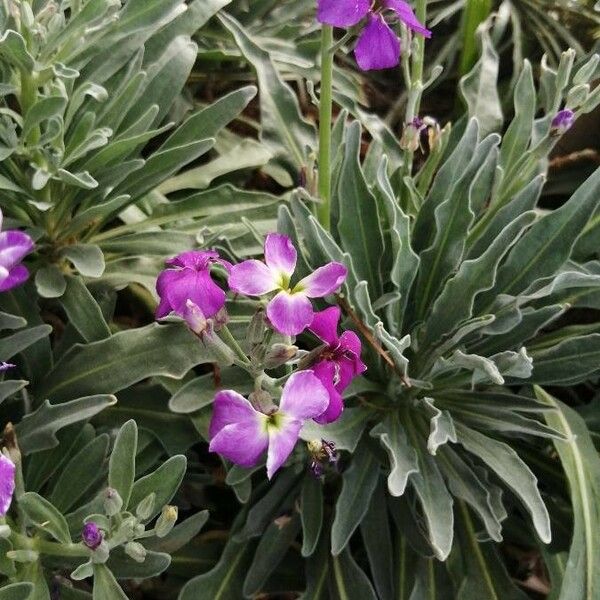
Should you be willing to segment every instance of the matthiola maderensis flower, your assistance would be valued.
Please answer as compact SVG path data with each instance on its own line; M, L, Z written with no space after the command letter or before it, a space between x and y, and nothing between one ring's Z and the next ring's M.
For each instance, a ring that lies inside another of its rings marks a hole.
M24 257L32 251L34 247L34 242L28 235L21 231L17 230L9 230L0 232L0 292L7 291L20 285L26 281L29 275L29 271L24 265L20 264ZM3 219L2 211L0 209L0 229L1 231Z
M552 120L551 125L551 132L555 135L561 135L565 133L571 128L575 120L575 116L573 111L569 109L563 109L556 114Z
M161 318L173 312L184 318L188 304L188 300L198 307L205 317L212 317L225 305L226 294L213 280L211 274L211 265L219 264L229 271L231 264L220 258L218 253L213 251L188 251L166 261L168 268L159 275L156 287L160 300L156 313L156 318Z
M338 337L338 325L341 314L340 309L334 306L315 314L309 329L327 345L321 351L316 362L311 368L318 379L323 383L329 394L329 404L327 410L314 420L320 423L328 423L336 420L340 415L343 409L342 393L350 384L353 379L365 371L366 367L361 360L361 341L353 331L345 331Z
M426 37L431 37L431 32L419 22L409 4L401 0L318 0L318 20L323 23L342 28L354 26L366 17L366 22L358 39L355 49L355 56L359 67L363 70L372 70L390 68L395 66L399 63L401 47L399 38L386 21L386 11L395 16L411 30Z
M256 465L264 451L267 450L267 475L270 479L290 455L298 439L300 430L306 420L318 418L326 409L329 403L329 396L326 389L312 371L298 371L291 376L284 388L279 406L255 408L251 402L233 390L220 391L215 397L213 414L209 430L210 443L209 450L220 454L234 463L244 467L250 467Z
M13 462L3 454L0 453L0 517L4 517L8 511L11 503L15 487L15 466Z
M339 262L331 262L317 269L311 274L293 285L291 281L296 266L297 256L296 250L288 237L281 234L272 233L267 236L264 247L265 262L254 260L247 260L232 267L228 283L232 291L253 296L262 296L274 292L278 292L269 302L266 309L267 317L276 330L285 335L295 335L303 331L312 321L314 313L310 298L320 298L335 292L343 283L347 275L347 268Z
M11 363L8 363L3 361L1 362L0 363L0 373L8 370L15 367L15 365Z

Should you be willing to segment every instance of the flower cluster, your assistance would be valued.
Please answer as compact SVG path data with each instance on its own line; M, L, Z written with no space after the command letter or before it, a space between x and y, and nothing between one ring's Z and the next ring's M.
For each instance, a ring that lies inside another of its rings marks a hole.
M305 421L312 420L323 425L337 420L343 411L343 393L354 378L367 370L361 359L361 341L353 331L337 332L341 314L337 305L315 312L311 299L330 296L343 285L347 275L347 268L339 262L330 262L298 281L294 281L298 252L286 235L272 233L267 236L264 245L264 262L253 259L232 265L213 251L188 251L166 262L168 268L158 276L157 289L160 301L156 314L158 319L173 313L184 319L190 328L207 343L223 344L223 340L212 338L211 324L218 323L217 330L225 326L226 318L225 306L227 293L213 278L213 266L218 265L224 269L229 289L236 294L260 297L265 308L267 323L274 331L288 339L286 348L296 348L289 345L290 338L305 331L312 333L321 344L302 361L298 370L287 377L283 388L262 390L263 368L271 368L268 363L253 364L253 358L238 363L256 379L256 391L247 399L231 389L216 393L213 414L209 429L210 449L241 466L248 467L256 465L266 450L267 475L270 479L292 453ZM275 405L271 392L281 396L279 403ZM294 355L285 355L284 363Z
M358 39L355 49L355 56L359 67L363 70L376 70L394 67L399 63L401 51L401 42L386 20L386 12L390 12L409 29L426 37L431 37L431 32L420 23L409 4L402 0L334 0L318 0L318 20L322 23L342 28L353 27L366 18L366 22Z
M8 291L20 285L26 281L29 275L29 271L21 262L25 256L31 252L34 247L34 243L30 236L23 232L18 230L12 230L2 231L3 215L0 209L0 292Z

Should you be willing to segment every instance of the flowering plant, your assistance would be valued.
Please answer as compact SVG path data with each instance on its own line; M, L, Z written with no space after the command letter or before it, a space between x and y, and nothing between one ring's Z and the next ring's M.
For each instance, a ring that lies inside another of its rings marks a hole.
M562 600L590 600L598 596L599 457L596 385L598 380L600 281L598 241L600 172L554 177L555 172L591 155L588 151L557 157L584 119L600 105L599 57L577 48L534 67L516 52L505 69L506 20L515 10L503 2L496 16L465 2L461 72L442 75L437 59L452 65L446 18L461 5L421 0L264 0L254 3L217 0L3 0L0 4L0 375L0 597L28 600L145 599L212 600L286 596L310 599L525 598L531 592ZM452 107L441 101L451 87Z

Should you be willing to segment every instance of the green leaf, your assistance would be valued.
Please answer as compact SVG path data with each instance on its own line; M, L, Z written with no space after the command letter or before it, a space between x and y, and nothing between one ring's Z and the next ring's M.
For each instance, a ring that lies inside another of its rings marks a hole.
M148 539L145 543L146 548L157 551L173 554L195 538L202 529L208 520L209 514L208 510L203 510L191 516L174 527L169 534L162 538L155 537Z
M312 421L307 421L301 431L300 434L301 439L308 442L315 439L325 439L333 442L338 450L346 450L350 452L354 452L364 430L367 424L367 418L370 412L367 408L360 407L354 408L347 408L339 419L333 423L326 425L320 425Z
M393 496L401 496L405 491L409 476L413 473L418 472L418 464L416 451L408 441L398 413L394 413L386 418L371 430L370 435L379 438L381 444L388 454L390 465L390 472L387 479L389 493Z
M0 600L29 600L34 591L34 585L29 582L22 582L20 583L15 583L9 584L0 588Z
M6 381L0 382L0 404L7 398L24 388L28 383L27 381L19 380L10 380Z
M169 503L179 488L183 479L186 469L187 459L182 455L177 455L170 458L152 473L138 480L134 483L128 505L128 508L133 511L138 504L151 493L155 493L156 497L153 514L146 521L157 515L165 505Z
M331 570L331 585L330 590L332 594L331 600L352 600L360 598L362 600L376 600L377 597L370 581L351 555L348 548L338 556L331 556L332 565Z
M15 31L8 29L0 39L0 54L6 61L27 73L31 73L35 67L35 60L28 51L26 43L22 36Z
M594 600L600 595L600 572L598 568L600 557L600 548L597 534L600 526L600 458L595 448L586 424L575 411L546 393L543 389L535 386L536 397L558 410L546 413L547 424L565 434L566 440L555 440L554 443L569 483L574 520L572 541L559 595L560 600Z
M230 538L218 563L212 570L188 581L179 594L178 600L240 600L243 596L242 590L245 576L252 556L252 548L250 544L236 542L234 538Z
M377 298L382 292L380 267L384 248L377 202L367 186L360 164L361 128L359 122L354 122L346 129L346 142L343 161L341 167L337 189L340 215L338 225L339 236L343 247L352 255L358 277L368 282L370 295Z
M43 381L37 394L61 401L99 391L106 392L116 392L148 377L161 375L174 378L180 378L195 365L215 361L210 353L186 327L172 324L165 326L153 324L142 328L120 332L107 339L84 345L77 344L67 352ZM165 354L164 348L169 348L169 352Z
M66 520L59 510L50 502L41 496L34 492L27 492L20 497L18 501L19 506L24 512L30 521L43 531L48 533L60 543L67 544L71 544L71 538Z
M303 540L301 553L303 557L308 557L314 554L320 537L323 524L323 495L322 482L313 477L309 476L304 478L301 491L300 511L303 535Z
M250 566L244 582L243 591L245 597L252 597L263 589L264 585L268 578L284 558L287 551L296 538L300 528L300 519L297 513L291 517L273 522L264 533L257 547L253 562Z
M484 435L457 422L455 424L459 442L468 451L476 455L496 473L523 503L531 515L536 531L544 543L550 543L551 537L550 522L548 512L537 487L537 479L529 468L509 445Z
M80 277L68 277L66 290L62 298L62 303L69 321L81 335L86 342L93 342L102 340L110 337L111 332L99 306L83 282Z
M379 466L374 456L365 444L354 453L352 463L344 473L342 477L342 488L336 503L335 515L331 531L331 551L334 556L339 555L346 547L352 535L361 522L367 511L379 476Z
M114 446L109 461L109 475L108 480L109 486L117 491L123 501L123 506L128 506L129 500L132 490L135 472L135 459L137 451L138 437L138 433L137 426L134 420L128 420L120 429L115 440Z
M53 117L62 115L67 102L67 98L60 96L50 96L42 98L34 104L31 107L27 112L24 119L22 136L26 138L34 128L38 127L41 123Z
M52 332L52 328L47 325L39 325L0 339L0 361L7 361L11 358L47 336Z
M105 267L104 255L98 246L87 244L77 244L65 248L62 252L63 256L69 260L82 276L96 278L101 277L104 271Z
M111 572L104 564L94 564L94 575L93 600L128 600L127 597Z
M158 576L169 568L171 562L171 558L169 554L147 550L145 560L141 563L134 560L126 554L123 547L113 548L106 564L113 574L118 579L145 579ZM144 546L148 545L144 539Z
M116 403L116 398L111 395L104 394L80 398L69 402L52 405L47 400L34 412L24 417L16 427L20 447L24 455L55 447L58 443L56 432L63 428L75 423L88 420L106 408L112 406Z
M50 265L40 268L35 275L35 283L38 294L44 298L60 298L64 293L66 289L66 280L63 274L56 265Z
M534 367L531 381L540 384L550 384L571 385L585 381L595 375L600 368L600 334L593 334L589 335L569 337L552 346L536 351L533 345L530 350L533 360Z
M316 148L315 128L302 117L296 95L283 80L275 68L269 54L258 46L240 24L228 14L221 12L219 16L220 21L233 36L243 55L252 65L256 72L260 91L261 131L260 138L279 160L292 169L295 176L308 162L306 154L308 148Z
M469 117L477 118L483 135L499 130L503 124L503 117L500 98L498 94L497 85L499 66L499 57L495 49L487 28L480 28L480 34L482 49L481 57L471 72L460 79L459 87L468 108Z
M53 482L52 492L48 497L57 508L66 514L79 506L79 502L94 489L100 480L104 480L106 476L105 462L108 450L109 438L108 434L102 434L91 441L70 459Z

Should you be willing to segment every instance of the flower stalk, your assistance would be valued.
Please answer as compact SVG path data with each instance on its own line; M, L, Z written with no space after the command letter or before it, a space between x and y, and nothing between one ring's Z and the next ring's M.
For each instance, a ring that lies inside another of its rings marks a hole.
M329 232L331 224L331 139L333 92L333 26L323 24L322 28L321 49L321 82L319 108L319 142L318 165L318 190L320 201L317 213L320 224Z

